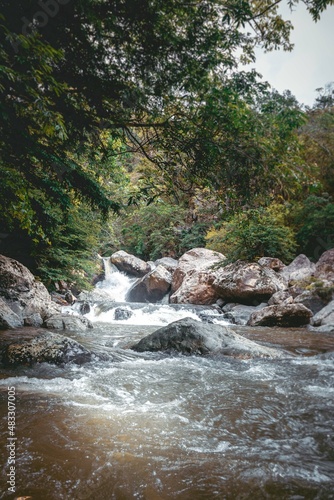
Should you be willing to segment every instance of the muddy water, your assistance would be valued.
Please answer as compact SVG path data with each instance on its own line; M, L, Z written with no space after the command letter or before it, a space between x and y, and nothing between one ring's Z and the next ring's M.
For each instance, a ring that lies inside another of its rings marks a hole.
M109 361L95 361L84 366L69 366L62 368L45 365L0 371L2 472L1 479L1 499L27 495L33 499L90 499L94 500L161 499L209 500L214 499L334 499L334 359L324 353L334 351L334 336L318 335L303 330L257 329L238 328L238 332L265 344L278 346L286 351L286 358L278 360L236 360L225 357L169 357L157 354L137 354L123 348L158 327L96 323L93 330L70 335L87 346L111 356ZM8 469L6 444L8 435L7 420L7 386L16 386L16 494L8 494L6 480Z

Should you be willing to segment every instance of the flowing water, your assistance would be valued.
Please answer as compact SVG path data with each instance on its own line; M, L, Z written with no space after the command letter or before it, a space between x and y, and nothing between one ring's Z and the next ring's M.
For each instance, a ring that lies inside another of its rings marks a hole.
M2 472L0 498L63 499L121 500L134 499L160 500L167 499L196 500L227 499L334 499L334 355L334 336L313 334L303 329L251 329L238 327L237 331L256 341L284 349L287 357L277 360L264 359L238 360L226 357L172 356L155 353L138 354L124 348L181 314L198 314L161 305L141 313L141 320L135 317L118 322L113 319L113 308L94 316L95 309L90 313L95 329L68 334L94 351L107 353L111 357L104 361L95 361L82 366L68 365L64 368L45 364L0 371ZM15 387L16 420L15 441L16 493L8 493L7 475L9 471L7 442L8 436L7 405L8 387ZM16 332L3 332L6 337L22 334L23 330Z

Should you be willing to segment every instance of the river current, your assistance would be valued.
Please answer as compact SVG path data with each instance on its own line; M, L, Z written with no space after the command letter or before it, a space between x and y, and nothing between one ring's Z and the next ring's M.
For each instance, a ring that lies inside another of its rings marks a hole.
M95 351L109 356L105 361L97 360L82 366L68 365L64 368L45 364L0 371L1 421L1 499L25 497L35 500L71 499L112 500L145 499L149 500L274 499L281 500L334 499L334 336L311 333L305 329L255 328L235 327L238 332L260 343L281 348L286 355L283 359L238 360L224 356L169 356L159 353L135 353L125 347L174 319L194 313L170 310L166 305L117 323L106 311L94 316L94 311L89 314L95 328L82 332L67 332L69 336ZM15 457L15 494L8 491L8 427L7 410L8 387L15 387L16 400ZM19 335L23 331L11 332L2 335Z

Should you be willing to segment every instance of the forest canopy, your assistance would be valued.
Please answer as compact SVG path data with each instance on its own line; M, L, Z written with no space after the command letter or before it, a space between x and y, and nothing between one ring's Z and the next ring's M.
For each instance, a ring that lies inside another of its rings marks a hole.
M126 247L132 221L144 216L147 204L153 204L160 215L170 213L168 239L176 239L171 254L177 255L193 244L205 244L206 231L220 231L220 227L241 211L266 207L273 203L295 203L296 212L305 210L304 201L310 196L332 195L333 187L328 175L332 171L333 93L327 89L312 110L304 110L289 92L281 95L262 82L256 72L240 71L240 62L254 61L255 48L292 50L289 35L293 26L279 15L279 1L233 0L180 2L175 0L109 0L19 0L15 2L3 0L0 17L0 40L1 146L0 167L1 251L26 262L46 282L69 278L76 269L88 271L91 255L120 244ZM305 4L315 22L332 0L306 0ZM308 237L299 222L287 217L285 224L292 228L301 248ZM159 256L165 246L160 240L160 250L140 250L143 257ZM288 1L292 8L298 0Z

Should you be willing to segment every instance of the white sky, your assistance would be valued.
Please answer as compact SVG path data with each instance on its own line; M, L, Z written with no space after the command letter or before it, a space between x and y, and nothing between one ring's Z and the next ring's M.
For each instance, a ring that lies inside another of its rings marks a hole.
M274 88L281 92L287 89L297 98L299 102L308 105L313 105L317 94L314 89L322 87L334 80L334 6L330 6L323 13L319 22L315 23L303 4L299 4L292 13L286 4L280 10L284 19L290 19L294 27L291 36L291 40L295 45L292 52L277 51L266 53L258 50L256 63L252 65L262 75L264 80L269 82Z

